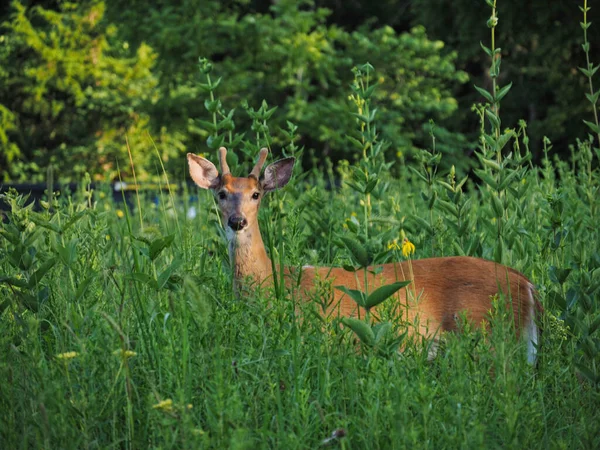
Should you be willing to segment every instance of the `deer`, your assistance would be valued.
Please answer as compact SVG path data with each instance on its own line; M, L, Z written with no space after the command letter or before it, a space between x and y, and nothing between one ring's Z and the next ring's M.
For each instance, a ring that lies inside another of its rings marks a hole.
M384 264L369 268L367 281L370 287L400 281L410 281L410 289L402 289L394 297L406 313L406 319L419 325L410 334L416 333L437 342L441 333L455 331L459 328L457 319L462 313L471 324L487 324L492 305L492 298L501 294L512 312L517 336L526 340L528 362L533 364L536 360L539 331L536 320L543 309L536 296L535 287L522 273L493 261L467 256L448 256L411 260ZM273 285L273 267L262 239L258 221L258 213L262 198L267 193L286 186L291 178L295 161L292 156L269 164L261 175L269 151L264 148L260 150L258 160L247 177L233 177L226 160L227 150L222 146L218 151L221 172L208 160L192 153L187 154L190 175L195 184L214 193L225 231L232 270L234 288L238 294L249 280L260 285ZM320 279L352 289L360 289L358 278L343 268L303 266L298 274L298 268L285 267L285 287L296 292L305 300L310 300ZM352 317L358 315L357 303L343 292L331 289L329 295L333 298L328 313L335 311L341 317ZM419 293L417 302L410 292Z

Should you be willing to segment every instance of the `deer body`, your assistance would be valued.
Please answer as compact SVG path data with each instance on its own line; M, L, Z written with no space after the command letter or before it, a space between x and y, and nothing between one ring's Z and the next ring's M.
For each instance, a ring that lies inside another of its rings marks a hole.
M472 257L439 257L403 262L386 264L374 267L368 273L368 284L370 292L383 285L398 281L413 280L410 286L399 291L394 297L405 320L419 323L419 334L428 337L438 336L440 332L456 330L458 315L464 312L469 320L476 325L485 322L492 307L490 298L499 293L511 304L516 332L527 340L529 362L535 361L538 330L534 319L541 308L534 295L534 286L523 274L495 262ZM198 186L213 190L217 197L227 235L235 288L239 292L247 280L260 285L271 284L273 275L271 261L266 252L257 219L262 194L286 185L291 176L294 160L289 157L267 166L263 179L258 179L267 154L266 149L261 150L259 161L246 179L231 176L225 159L226 149L220 148L221 173L220 177L215 166L207 160L192 154L187 154L191 176ZM314 295L319 281L327 280L328 292L315 294L333 297L329 311L342 316L358 316L358 305L343 292L330 288L339 285L352 289L364 290L362 273L354 274L341 268L315 267L294 268L287 267L284 274L286 288L307 299ZM375 276L371 271L376 268L380 269Z

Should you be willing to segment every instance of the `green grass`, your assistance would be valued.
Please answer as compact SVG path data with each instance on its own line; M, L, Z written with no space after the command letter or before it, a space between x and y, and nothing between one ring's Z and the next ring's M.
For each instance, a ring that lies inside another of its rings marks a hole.
M593 225L598 208L585 197L586 188L566 165L559 165L561 184L532 170L523 180L529 187L519 221L522 252L513 244L504 261L528 274L538 286L541 300L550 314L543 317L544 334L537 367L526 364L524 348L500 309L494 314L492 335L483 338L480 329L446 337L438 358L428 363L426 346L407 342L405 352L386 357L358 348L350 331L342 329L335 317L324 323L313 313L319 309L316 302L299 305L297 299L268 295L237 299L232 293L226 251L209 194L200 193L198 201L177 195L175 209L165 195L158 206L142 198L143 229L137 211L130 211L94 192L91 208L83 191L55 202L55 210L38 213L24 207L20 199L9 195L12 211L1 228L0 255L2 313L0 343L0 404L3 410L0 439L4 448L316 448L336 430L343 429L347 436L329 441L332 446L346 448L597 448L600 397L596 381L585 377L597 374L598 354L586 354L585 342L598 343L597 332L589 328L598 317L598 229ZM295 184L263 206L262 229L282 230L273 236L278 254L291 263L325 262L332 255L337 265L352 258L330 235L349 232L343 227L359 200L347 186L334 193L310 189L325 182L312 173L313 181ZM417 246L417 257L450 253L460 239L443 223L450 218L440 212L433 215L439 231L432 235L406 219L402 226ZM388 197L374 200L383 210L399 200L407 218L414 214L429 218L427 207L415 194L425 187L418 181L389 180ZM486 209L484 194L472 190L469 223L480 242L476 255L491 255L496 227L481 225ZM561 222L569 233L558 233L551 219L561 207ZM185 219L185 205L192 204L201 212L194 220ZM562 294L575 302L563 311L556 301ZM560 267L572 270L562 285L557 277ZM598 171L593 171L587 188L598 187ZM329 204L323 230L322 202ZM396 320L393 327L399 335L405 326ZM43 277L38 268L49 268Z

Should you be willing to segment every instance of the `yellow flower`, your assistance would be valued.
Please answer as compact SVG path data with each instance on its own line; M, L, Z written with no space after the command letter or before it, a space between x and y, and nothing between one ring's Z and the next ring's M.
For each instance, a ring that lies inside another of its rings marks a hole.
M71 352L66 352L58 354L56 356L57 359L68 360L72 359L78 356L79 355L78 353L74 351L69 351Z
M394 239L393 241L389 242L387 247L389 251L390 250L400 250L401 248L399 244L398 243L398 239Z
M124 212L120 209L119 208L116 212L116 213L119 218L123 218L124 216Z
M415 252L415 245L408 240L408 238L404 238L402 245L402 252L404 257L407 257Z
M166 399L162 401L161 401L153 406L153 409L157 409L168 412L172 412L173 410L173 403L172 399Z

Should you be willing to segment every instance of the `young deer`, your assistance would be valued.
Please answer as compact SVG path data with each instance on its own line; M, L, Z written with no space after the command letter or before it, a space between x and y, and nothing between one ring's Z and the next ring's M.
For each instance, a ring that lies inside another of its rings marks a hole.
M368 282L372 289L392 282L412 279L412 284L396 295L409 321L415 321L418 314L419 334L435 338L440 331L455 330L457 314L464 312L472 323L478 324L485 320L491 308L491 298L500 292L510 300L517 332L527 340L528 361L535 362L538 333L535 318L541 306L534 297L534 286L523 274L495 262L472 257L440 257L412 261L412 268L405 262L382 265L375 276L370 270ZM244 280L251 278L258 284L272 283L272 265L264 246L258 223L258 209L263 195L286 185L291 177L295 158L285 158L269 165L260 179L260 173L268 153L267 149L261 149L258 162L247 177L232 177L226 161L226 149L222 147L219 151L221 174L209 160L190 153L186 154L191 177L200 188L212 190L217 198L228 240L230 258L234 273L234 284L238 291ZM314 289L317 280L332 280L331 285L342 285L352 289L361 289L354 274L339 268L327 268L303 267L300 274L292 268L286 268L286 286L307 298ZM334 299L331 309L343 316L356 316L358 307L355 302L341 291L328 292ZM418 301L406 293L408 289L419 297Z

